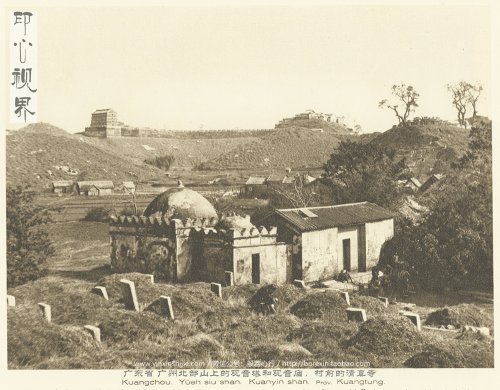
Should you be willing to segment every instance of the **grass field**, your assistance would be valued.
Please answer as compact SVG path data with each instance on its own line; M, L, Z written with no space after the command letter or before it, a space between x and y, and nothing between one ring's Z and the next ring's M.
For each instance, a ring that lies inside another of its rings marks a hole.
M397 314L404 304L391 305L386 309L377 298L352 296L352 305L367 309L368 322L361 324L347 322L345 316L346 304L335 291L302 290L290 285L281 286L274 294L279 299L278 314L264 317L252 311L250 301L260 286L252 285L224 288L222 301L211 292L208 283L195 283L183 285L151 284L140 274L113 274L109 267L109 241L107 224L91 222L67 222L47 226L56 244L57 253L48 263L49 275L39 280L10 289L8 293L16 297L17 307L8 307L8 363L10 369L113 368L145 368L157 363L175 360L197 362L204 367L215 367L218 361L228 361L243 367L251 360L262 360L261 366L272 360L277 367L285 360L326 361L369 361L372 367L419 367L427 365L454 367L493 367L493 337L464 336L448 331L428 330L418 332L410 322ZM429 318L461 325L493 326L493 304L479 302L450 307L447 313L432 314L443 307L426 306L420 301L415 310L421 314L423 323ZM135 280L141 312L125 311L118 282L122 278ZM170 322L158 310L159 295L171 296L176 320ZM37 306L38 301L52 306L52 324L45 323ZM99 326L103 342L97 344L83 328L86 324ZM106 301L90 291L96 284L107 287L110 299ZM428 302L453 305L458 302L440 299Z

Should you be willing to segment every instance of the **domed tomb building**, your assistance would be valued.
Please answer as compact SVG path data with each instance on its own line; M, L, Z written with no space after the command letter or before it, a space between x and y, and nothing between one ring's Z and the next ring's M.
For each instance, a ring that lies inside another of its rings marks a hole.
M170 189L156 197L147 207L142 216L112 218L110 225L111 255L111 267L118 272L135 272L152 273L158 278L171 282L202 281L225 283L228 272L232 272L232 277L235 284L257 283L285 283L287 279L287 260L291 258L286 244L278 241L276 228L255 227L250 221L249 217L232 216L218 219L216 211L210 202L196 191L183 187L181 182L179 187Z
M170 282L203 281L225 283L231 279L235 284L258 283L271 283L280 284L299 279L309 283L320 280L333 279L343 268L354 274L367 272L377 264L382 246L394 234L394 214L375 204L364 202L340 205L276 210L262 219L260 228L255 227L248 217L232 216L219 219L213 206L200 194L179 184L179 187L170 189L156 197L145 210L143 216L113 218L110 224L111 256L111 267L118 272L139 272L153 274L158 278Z

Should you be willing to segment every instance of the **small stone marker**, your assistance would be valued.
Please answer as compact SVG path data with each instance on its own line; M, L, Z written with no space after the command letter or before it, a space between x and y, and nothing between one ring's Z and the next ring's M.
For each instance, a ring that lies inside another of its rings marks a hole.
M152 274L144 274L145 277L150 280L151 284L155 284L154 279L154 275Z
M50 323L51 321L51 306L47 304L43 303L38 303L38 304L42 311L45 320Z
M7 295L7 306L16 306L16 303L15 296L11 295Z
M306 287L306 286L303 280L299 280L297 279L293 281L293 285L299 288L305 289Z
M132 310L139 311L139 307L134 282L126 279L121 279L120 281L122 293L123 298L126 309Z
M404 316L410 319L411 321L416 327L418 331L421 331L421 323L419 314L407 311L400 311L399 314Z
M386 297L381 297L379 296L378 298L381 302L382 300L382 302L386 308L388 307L389 303L389 299Z
M364 309L356 308L347 308L346 310L348 322L352 321L361 322L365 322L367 319L366 312Z
M226 287L232 287L234 284L234 277L233 272L229 271L225 271L225 283Z
M93 339L100 343L101 340L101 333L100 328L90 325L85 325L84 328L86 330L92 335Z
M96 286L90 291L93 293L98 295L102 297L106 300L110 300L109 299L106 288L102 286Z
M211 283L211 291L215 293L219 298L222 298L222 287L220 283Z
M416 307L416 304L412 303L405 303L403 309L407 311L410 311Z
M342 292L341 290L340 294L342 297L346 302L349 307L350 305L350 300L349 293L347 292Z
M173 320L175 319L171 301L171 298L167 296L160 296L159 301L160 299L160 305L162 313L165 313L167 317Z

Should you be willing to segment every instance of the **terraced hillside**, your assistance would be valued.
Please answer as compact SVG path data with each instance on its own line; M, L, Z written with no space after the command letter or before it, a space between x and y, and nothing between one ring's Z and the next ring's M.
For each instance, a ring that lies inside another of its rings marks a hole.
M236 147L204 164L202 169L235 169L258 168L284 168L289 167L294 169L319 167L324 163L330 154L337 146L341 139L348 137L354 137L352 133L340 126L331 125L330 129L321 131L314 129L299 127L280 129L266 136Z
M143 163L138 163L120 154L118 150L114 152L104 150L80 140L79 137L67 134L55 135L45 132L27 132L20 130L6 136L6 149L7 181L8 185L28 184L37 189L47 188L53 180L102 179L117 181L140 179L144 180L156 178L165 174L156 168ZM73 171L72 173L56 168L63 166L67 167Z
M307 127L292 127L261 132L248 132L237 136L202 138L182 136L178 138L132 138L102 139L86 137L80 134L69 134L63 130L47 124L35 124L15 132L7 132L7 181L11 184L29 183L36 188L47 187L52 180L65 179L108 179L116 181L129 180L145 182L165 177L165 172L145 164L143 160L156 156L171 155L175 157L173 170L188 171L200 168L205 171L273 171L289 167L295 170L320 168L341 141L346 139L383 145L394 148L401 157L405 157L415 176L423 181L432 173L446 173L451 163L459 158L467 147L469 131L446 123L393 128L383 133L364 134L358 136L341 126L324 122L323 129L310 122ZM71 175L55 167L68 166L79 174Z
M229 150L260 139L256 136L242 137L214 138L202 138L198 139L190 138L137 138L129 137L100 139L81 136L85 143L113 153L119 153L133 159L138 163L142 162L146 159L156 156L161 156L166 154L175 156L175 161L174 165L177 167L189 168L201 163L217 157Z
M129 180L145 182L164 177L165 172L144 163L144 159L169 154L175 157L174 167L181 169L190 169L197 164L216 157L227 150L258 139L259 132L249 132L247 136L227 134L229 138L195 138L185 137L180 134L179 138L129 138L107 139L90 138L79 134L71 134L62 129L46 123L36 123L16 131L7 131L6 144L7 168L7 183L12 184L28 184L37 189L47 188L52 180L108 179L115 181ZM74 173L68 173L57 168L62 166L69 167Z

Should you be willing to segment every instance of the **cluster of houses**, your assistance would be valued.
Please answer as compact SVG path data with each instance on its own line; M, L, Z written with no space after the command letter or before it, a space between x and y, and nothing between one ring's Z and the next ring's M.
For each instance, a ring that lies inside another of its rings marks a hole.
M361 131L361 127L356 121L349 117L343 116L336 116L330 113L317 112L311 109L308 109L301 113L294 115L293 117L285 118L279 121L275 126L276 129L281 128L288 127L293 125L295 121L308 120L320 120L329 123L334 123L357 132ZM313 129L313 130L322 132L321 129Z
M322 178L316 178L307 174L291 174L289 169L286 174L280 175L274 174L267 176L250 176L244 185L240 189L240 196L246 198L266 198L272 188L283 187L281 188L292 187L299 182L305 188L309 188L316 193L329 190L329 187ZM434 184L441 180L445 176L442 174L433 174L422 184L417 178L413 177L406 180L402 180L397 183L401 186L407 188L413 192L425 192Z
M414 192L424 192L428 190L432 185L440 181L444 176L443 174L433 174L422 184L417 178L413 177L406 180L399 181L399 184L406 188L408 188Z
M326 122L335 122L339 123L340 117L335 118L332 114L328 114L315 112L312 108L302 113L296 114L294 117L282 119L275 127L277 128L285 126L290 124L296 120L310 120L315 119L322 120Z
M268 193L271 187L283 187L292 186L300 181L301 184L305 186L312 186L313 183L318 184L321 180L308 174L292 174L288 168L286 174L272 174L268 176L250 176L244 185L240 190L240 196L250 198L258 198Z
M70 180L60 180L51 182L51 188L52 192L57 194L70 193L74 193L83 196L103 196L117 194L131 194L135 193L136 189L134 182L130 181L124 181L115 186L114 182L107 180L79 181L74 182Z

